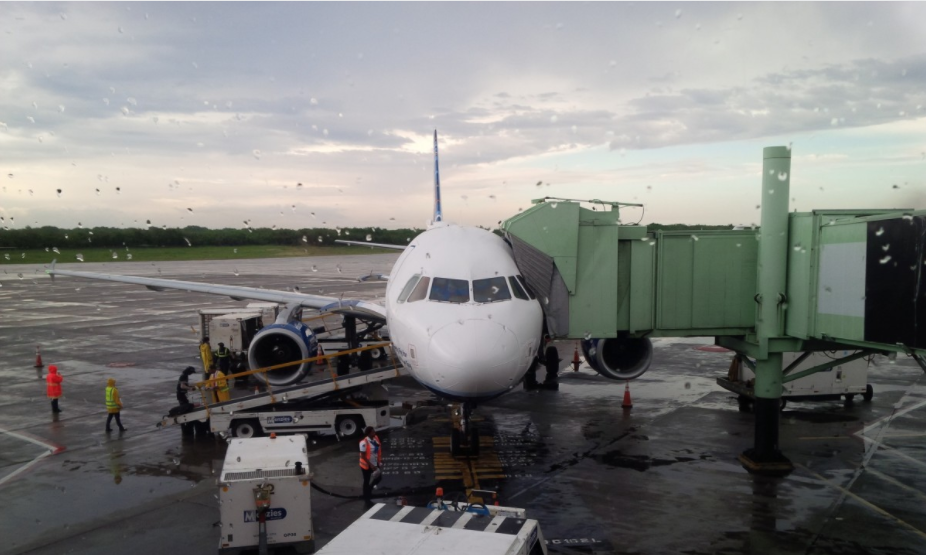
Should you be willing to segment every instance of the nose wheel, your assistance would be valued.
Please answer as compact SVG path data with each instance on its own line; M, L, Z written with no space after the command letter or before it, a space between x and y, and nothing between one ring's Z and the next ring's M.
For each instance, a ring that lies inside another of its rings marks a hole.
M453 426L450 445L451 449L451 455L456 458L465 456L474 457L478 457L480 449L478 429L476 425L471 422L471 416L475 405L471 403L464 403L461 405L454 405L453 412Z

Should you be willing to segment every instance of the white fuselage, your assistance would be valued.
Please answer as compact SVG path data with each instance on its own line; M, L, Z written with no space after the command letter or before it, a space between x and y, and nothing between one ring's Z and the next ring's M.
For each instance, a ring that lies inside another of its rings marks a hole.
M440 222L414 239L396 262L387 285L385 304L391 340L398 355L413 377L436 394L455 400L473 402L498 396L517 385L530 366L541 343L542 310L537 300L529 297L522 284L516 283L519 272L510 248L504 240L490 232L479 228L459 226Z

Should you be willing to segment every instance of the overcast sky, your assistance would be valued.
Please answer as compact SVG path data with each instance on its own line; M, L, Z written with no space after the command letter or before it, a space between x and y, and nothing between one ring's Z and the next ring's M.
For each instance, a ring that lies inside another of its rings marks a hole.
M185 225L290 227L337 226L422 227L430 217L432 200L432 132L439 130L444 218L460 223L493 226L542 195L646 203L645 214L628 210L623 219L665 223L757 224L762 147L793 144L792 208L926 207L926 3L182 3L0 3L0 77L0 213L6 226Z

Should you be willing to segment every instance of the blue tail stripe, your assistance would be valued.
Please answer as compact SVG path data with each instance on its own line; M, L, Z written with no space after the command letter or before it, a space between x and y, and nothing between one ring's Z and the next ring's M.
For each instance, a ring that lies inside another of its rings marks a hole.
M438 161L438 145L437 132L435 129L434 134L434 151L435 191L435 199L433 220L436 222L442 221L442 214L440 190L439 170Z

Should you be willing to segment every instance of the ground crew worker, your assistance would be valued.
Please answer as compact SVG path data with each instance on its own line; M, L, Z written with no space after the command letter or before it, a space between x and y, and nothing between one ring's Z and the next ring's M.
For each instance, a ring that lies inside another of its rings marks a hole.
M107 382L105 397L108 415L106 423L106 432L112 432L110 425L114 416L121 433L127 430L122 424L120 417L120 412L123 405L119 396L118 390L115 386L115 380L110 377Z
M48 369L49 373L46 375L47 391L47 396L51 401L52 413L58 413L62 412L57 402L62 395L62 388L61 384L64 378L58 373L57 365L49 365Z
M217 380L214 384L216 397L218 402L224 402L230 400L230 395L228 381L224 372L221 369L216 372L214 376Z
M364 501L368 504L372 503L372 489L381 479L382 445L372 426L368 426L365 430L365 436L359 443L359 451L360 457L359 462L363 477L363 495ZM380 470L379 476L373 479L373 475L376 470Z
M204 371L204 375L208 375L210 369L213 363L212 351L209 342L209 337L203 339L200 346L200 350Z
M176 391L177 400L181 406L190 404L186 392L195 388L189 384L189 376L195 373L194 367L188 366L182 373L178 381Z
M219 369L226 373L230 370L231 354L229 349L225 347L223 342L218 343L219 348L215 352L216 361Z

